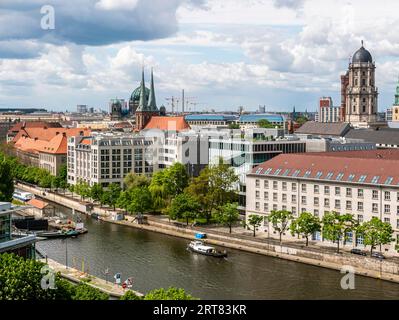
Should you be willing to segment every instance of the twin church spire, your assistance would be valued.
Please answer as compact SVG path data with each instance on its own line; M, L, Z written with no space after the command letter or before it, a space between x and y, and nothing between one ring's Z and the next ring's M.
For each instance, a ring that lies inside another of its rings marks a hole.
M153 75L153 71L151 68L151 72L150 89L149 100L147 101L145 84L144 73L144 68L143 66L142 73L142 78L140 86L140 96L139 105L136 111L143 112L158 112L158 109L156 104L155 91Z

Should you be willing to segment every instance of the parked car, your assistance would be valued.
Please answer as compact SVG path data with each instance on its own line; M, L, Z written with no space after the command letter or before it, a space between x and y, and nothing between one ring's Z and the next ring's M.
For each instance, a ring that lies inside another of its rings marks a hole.
M359 249L354 248L353 250L352 248L350 252L353 254L361 255L363 256L367 256L367 253Z
M385 256L380 252L374 252L371 254L371 258L372 257L379 259L385 259Z

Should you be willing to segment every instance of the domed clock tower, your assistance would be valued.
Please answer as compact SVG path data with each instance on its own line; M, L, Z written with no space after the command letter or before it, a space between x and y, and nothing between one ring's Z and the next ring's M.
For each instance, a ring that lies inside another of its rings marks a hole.
M364 48L362 40L362 45L360 49L355 52L349 65L349 69L347 73L347 82L345 92L345 122L349 122L354 127L362 127L367 128L375 125L378 121L378 90L375 84L375 64L369 51Z

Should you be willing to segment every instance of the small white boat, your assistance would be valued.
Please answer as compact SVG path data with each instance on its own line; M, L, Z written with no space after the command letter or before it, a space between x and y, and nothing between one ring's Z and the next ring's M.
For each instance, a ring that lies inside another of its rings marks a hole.
M228 252L224 251L219 251L214 248L214 247L206 245L201 241L193 241L188 245L188 249L194 252L199 253L205 255L216 257L226 257Z

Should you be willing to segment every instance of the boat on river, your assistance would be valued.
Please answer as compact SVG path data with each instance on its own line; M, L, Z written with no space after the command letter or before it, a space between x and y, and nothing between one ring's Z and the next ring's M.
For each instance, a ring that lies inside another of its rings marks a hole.
M87 233L87 229L83 228L83 229L76 230L70 229L72 230L64 230L48 231L44 231L36 232L36 234L38 237L47 238L60 238L75 237L81 234Z
M222 258L227 256L227 254L226 250L222 251L217 251L214 247L206 245L201 241L193 241L188 245L188 249L194 252L205 255L210 256Z

